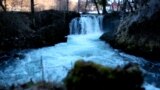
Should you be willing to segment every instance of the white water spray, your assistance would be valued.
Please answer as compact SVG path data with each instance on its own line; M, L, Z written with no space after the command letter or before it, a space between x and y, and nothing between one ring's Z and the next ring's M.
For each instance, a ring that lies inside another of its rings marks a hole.
M87 34L93 34L102 33L102 29L103 31L102 26L103 16L88 15L82 15L81 17L73 19L70 24L70 33L71 35L75 35L82 34L82 35Z

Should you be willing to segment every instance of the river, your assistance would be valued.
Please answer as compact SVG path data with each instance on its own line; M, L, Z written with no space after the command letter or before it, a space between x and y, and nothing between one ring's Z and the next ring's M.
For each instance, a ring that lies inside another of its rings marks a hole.
M78 60L92 61L105 66L114 68L118 66L122 66L130 62L138 64L141 68L141 69L144 74L145 81L143 86L147 90L160 90L160 64L158 63L153 63L146 60L140 57L138 57L124 53L116 49L112 48L109 44L99 40L99 37L103 34L102 27L102 22L103 16L97 16L93 15L87 16L88 15L83 15L79 18L74 18L70 24L70 35L66 36L67 38L67 42L57 44L53 46L40 48L40 49L25 50L18 53L24 54L24 58L19 58L17 57L12 63L6 62L6 66L4 67L0 66L0 84L5 85L11 85L14 83L15 85L27 82L31 80L35 81L44 80L52 82L52 81L61 83L63 79L67 74L68 71L73 67L74 63Z

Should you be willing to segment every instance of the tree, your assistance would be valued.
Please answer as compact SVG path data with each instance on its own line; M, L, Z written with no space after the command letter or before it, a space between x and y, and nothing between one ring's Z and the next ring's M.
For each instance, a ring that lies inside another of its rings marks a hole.
M86 0L85 7L85 13L87 11L87 7L89 2L89 0Z
M34 7L34 0L32 0L30 1L31 7L31 13L34 13L35 12Z
M98 14L100 14L97 1L95 0L94 1L94 3L96 7Z
M69 0L66 0L67 6L67 11L69 11Z
M133 11L133 7L131 6L131 2L128 0L123 0L123 10L125 13L127 9L131 11L132 13Z
M80 0L78 0L78 5L77 10L79 13L80 9Z
M5 11L6 13L6 0L1 0L0 1L0 6L2 7L3 11ZM4 1L4 3L5 5L3 5L3 1Z
M102 13L105 14L107 13L106 8L106 2L107 4L106 0L102 0L102 6L103 8Z
M21 11L23 7L23 0L20 1Z
M102 6L102 13L105 14L108 12L106 10L107 0L98 0L98 4Z
M32 16L31 14L32 18L32 27L35 27L35 17L34 12L35 14L34 4L34 0L31 0L30 2L31 12Z

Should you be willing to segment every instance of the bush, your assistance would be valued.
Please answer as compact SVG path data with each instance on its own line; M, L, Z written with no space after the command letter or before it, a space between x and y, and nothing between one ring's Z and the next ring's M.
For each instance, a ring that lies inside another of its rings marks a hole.
M69 72L67 76L64 80L65 85L67 89L68 90L117 90L117 88L121 90L143 90L143 88L141 88L141 86L143 83L143 79L142 74L138 67L131 64L124 66L126 67L121 68L117 67L116 69L109 68L96 64L92 62L77 61L75 64L74 68L71 70Z

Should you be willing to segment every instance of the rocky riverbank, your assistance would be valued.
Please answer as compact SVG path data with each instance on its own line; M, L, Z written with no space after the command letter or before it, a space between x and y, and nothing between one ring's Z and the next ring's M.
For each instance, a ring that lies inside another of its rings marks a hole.
M107 42L108 42L114 47L121 49L126 52L132 54L146 58L146 59L159 61L160 59L160 54L159 56L160 48L160 1L150 0L149 0L147 4L143 7L134 13L130 14L121 20L121 21L118 27L115 31L113 29L112 32L113 32L112 37L109 37L110 35L106 33L105 34L101 36L101 39Z

